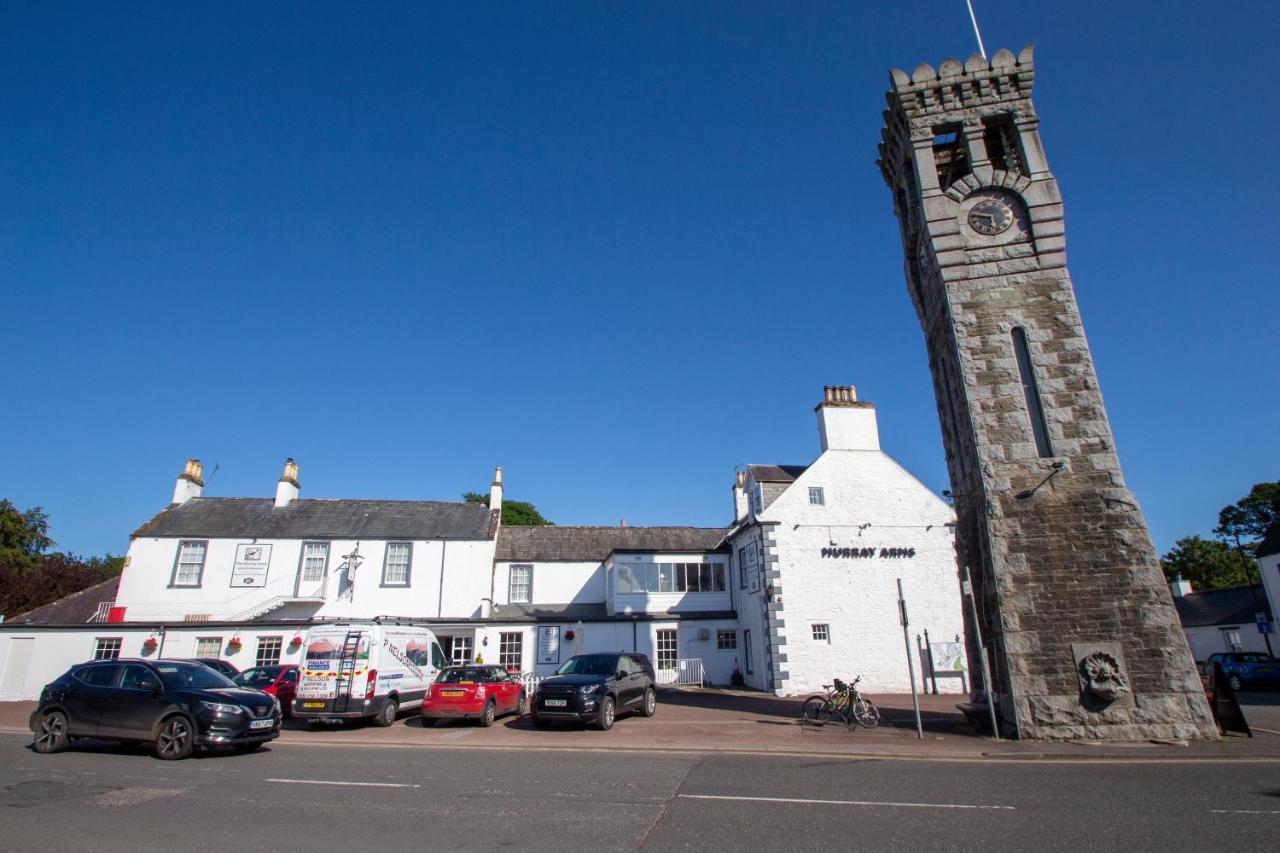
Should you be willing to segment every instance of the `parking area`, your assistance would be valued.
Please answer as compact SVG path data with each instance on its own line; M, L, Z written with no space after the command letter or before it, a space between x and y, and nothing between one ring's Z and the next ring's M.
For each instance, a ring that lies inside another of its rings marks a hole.
M976 757L1097 756L1104 749L1156 748L1151 744L1091 746L1070 743L999 741L975 735L955 706L961 697L953 694L919 696L925 738L917 738L911 695L869 695L882 712L882 723L875 729L848 729L841 724L817 727L800 723L800 710L804 697L784 698L743 690L662 688L656 715L647 719L634 714L620 716L612 731L600 732L579 724L564 724L536 730L529 716L499 718L490 729L464 721L445 721L426 727L415 713L402 714L395 724L386 728L359 723L310 728L299 720L287 720L276 743L294 746L321 745L391 747L565 750L605 750L849 755L854 756L972 758ZM1217 744L1196 744L1194 752L1242 756L1280 754L1280 693L1242 694L1242 705L1255 730L1254 739L1228 738ZM34 702L0 703L0 730L25 733Z

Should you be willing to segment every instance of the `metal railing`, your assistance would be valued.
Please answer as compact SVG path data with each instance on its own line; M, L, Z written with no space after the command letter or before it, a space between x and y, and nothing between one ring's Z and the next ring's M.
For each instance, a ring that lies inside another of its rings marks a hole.
M701 659L677 659L673 661L659 661L656 673L656 683L661 686L672 685L695 686L703 686L705 679L703 663Z

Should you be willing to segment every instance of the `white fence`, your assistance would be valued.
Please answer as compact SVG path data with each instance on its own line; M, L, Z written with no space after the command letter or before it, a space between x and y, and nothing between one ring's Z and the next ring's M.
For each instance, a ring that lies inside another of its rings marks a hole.
M656 672L658 685L692 685L701 687L704 683L704 669L702 659L678 659L674 661L661 661Z
M531 672L525 672L512 674L512 678L523 684L527 695L531 698L542 678Z

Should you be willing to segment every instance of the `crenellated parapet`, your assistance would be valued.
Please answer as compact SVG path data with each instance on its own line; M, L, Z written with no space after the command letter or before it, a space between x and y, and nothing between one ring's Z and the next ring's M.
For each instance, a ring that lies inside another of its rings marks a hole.
M946 58L936 70L926 62L918 65L910 75L900 69L891 69L890 109L899 108L911 122L931 116L994 105L1007 111L1009 102L1030 99L1034 78L1033 45L1027 45L1016 58L1011 51L1001 48L988 60L975 53L963 64L953 58Z

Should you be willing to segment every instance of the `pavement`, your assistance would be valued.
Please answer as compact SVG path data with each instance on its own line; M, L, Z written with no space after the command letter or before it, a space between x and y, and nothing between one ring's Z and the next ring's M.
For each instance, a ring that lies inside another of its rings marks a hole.
M1280 761L1280 693L1240 694L1255 737L1226 737L1218 741L1183 744L1144 742L1125 743L1010 741L975 736L956 708L957 694L920 696L924 738L917 737L910 694L869 696L882 711L882 724L875 730L849 730L842 725L812 726L799 723L801 698L783 698L739 689L661 690L657 714L652 719L622 715L610 732L598 732L580 725L560 725L548 730L533 729L529 718L501 717L493 727L485 730L472 723L451 721L426 728L417 716L404 716L388 729L356 723L311 730L299 722L287 721L277 744L304 747L414 747L428 749L579 751L767 755L961 761L1091 760ZM0 732L29 735L27 724L34 702L0 703Z
M612 732L592 734L596 750L490 750L444 746L428 749L385 748L379 744L284 738L252 754L210 753L182 762L159 762L142 748L88 744L49 757L32 752L27 734L0 733L0 849L7 851L107 851L240 850L247 846L314 853L362 850L464 851L510 849L537 851L718 851L872 849L879 851L1182 850L1231 848L1235 851L1272 851L1280 831L1280 785L1273 765L1232 761L957 761L614 749L626 719Z

